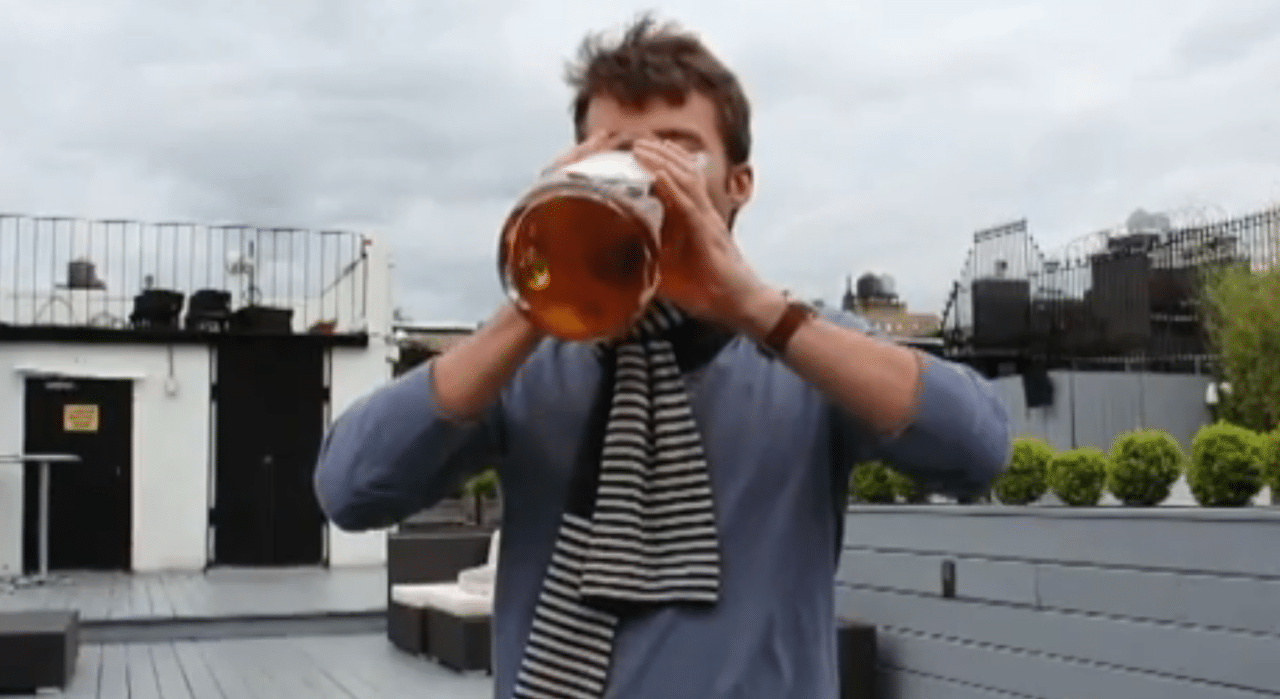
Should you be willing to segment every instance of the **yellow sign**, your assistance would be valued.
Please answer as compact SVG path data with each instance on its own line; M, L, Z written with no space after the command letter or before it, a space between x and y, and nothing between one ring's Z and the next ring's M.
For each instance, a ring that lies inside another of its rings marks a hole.
M99 428L99 406L92 404L66 404L63 410L63 416L64 432L97 432Z

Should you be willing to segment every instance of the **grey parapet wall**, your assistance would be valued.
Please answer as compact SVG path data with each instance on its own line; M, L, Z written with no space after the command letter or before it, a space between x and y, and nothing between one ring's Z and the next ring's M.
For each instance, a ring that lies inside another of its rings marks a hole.
M1021 376L1001 377L991 382L993 388L1007 408L1013 435L1039 437L1059 449L1090 446L1108 450L1117 436L1138 428L1159 429L1167 432L1177 440L1185 451L1189 451L1194 433L1213 420L1204 399L1206 388L1212 379L1206 375L1157 373L1134 371L1076 371L1057 370L1048 372L1054 387L1054 405L1042 408L1027 408Z
M838 613L877 625L882 699L1007 699L1011 696L1050 699L1243 699L1280 696L1280 509L985 507L987 506L853 506L847 513L844 550L837 578Z

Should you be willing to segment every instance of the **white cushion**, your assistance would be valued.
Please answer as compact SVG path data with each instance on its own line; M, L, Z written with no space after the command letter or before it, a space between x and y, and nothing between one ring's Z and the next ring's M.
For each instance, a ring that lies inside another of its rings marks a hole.
M492 607L492 596L471 593L454 584L447 584L424 592L426 608L441 611L454 616L467 618L476 617L486 617L491 615Z
M495 530L491 538L486 564L479 566L462 570L457 577L457 582L460 588L469 593L491 597L493 592L500 546L500 530Z
M460 588L470 593L492 597L496 572L496 567L491 564L463 570L458 574L457 582Z
M408 607L422 609L427 608L433 588L452 587L454 583L426 583L410 584L403 583L393 585L391 589L391 599L398 604Z
M500 541L500 530L495 530L491 538L490 544L487 556L486 565L496 567L499 555Z

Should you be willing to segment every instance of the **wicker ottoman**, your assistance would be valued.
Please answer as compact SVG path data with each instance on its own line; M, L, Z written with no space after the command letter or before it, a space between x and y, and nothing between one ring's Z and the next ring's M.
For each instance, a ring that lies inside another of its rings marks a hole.
M419 584L397 584L392 586L387 611L387 636L392 645L405 652L414 655L421 655L425 652L428 594L431 589L449 585L451 583L423 583Z
M470 592L457 585L448 585L422 592L427 601L425 654L435 659L442 665L459 672L477 671L492 672L491 652L491 617L492 601L489 596Z
M79 613L75 611L33 611L0 614L0 694L13 693L34 693L41 689L52 688L64 689L69 684L74 673L79 647Z

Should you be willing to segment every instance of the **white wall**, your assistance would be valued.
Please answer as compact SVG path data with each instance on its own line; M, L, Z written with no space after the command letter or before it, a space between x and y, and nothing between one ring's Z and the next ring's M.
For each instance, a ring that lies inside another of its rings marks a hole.
M23 452L25 371L54 372L80 378L126 378L134 380L133 423L133 568L138 571L203 568L206 559L207 495L208 488L210 352L205 345L151 345L0 343L0 455ZM23 504L22 467L0 465L0 576L21 572Z
M333 348L330 355L330 422L361 397L390 380L392 365L398 353L391 336L393 298L390 251L387 246L372 239L364 246L367 257L367 301L364 327L369 334L368 348ZM331 566L364 565L378 565L386 562L385 547L386 531L355 533L343 532L330 524L329 531L329 562ZM337 285L333 293L341 295L346 284L354 283L358 277L352 277Z
M334 348L331 353L330 419L336 419L342 411L366 394L389 380L391 376L391 350L386 335L370 337L370 344L367 349L347 348ZM329 531L329 560L331 566L358 565L378 565L385 562L386 530L360 533L347 533L330 524Z
M103 344L0 343L0 454L22 453L24 430L24 372L40 371L84 378L121 378L134 380L133 423L133 570L202 570L207 563L207 521L210 468L210 349L202 345L125 345ZM377 336L368 348L334 348L331 355L331 419L370 390L390 380L391 367L386 336ZM22 560L23 488L21 466L0 466L0 576L20 573ZM351 534L329 526L329 561L331 566L376 565L385 562L385 531Z
M203 345L158 345L22 343L0 343L0 454L21 454L23 444L24 370L52 371L84 378L134 378L133 463L133 567L135 571L200 570L206 565L211 436L210 411L211 349ZM389 250L372 242L368 247L368 298L362 325L371 334L369 348L335 348L331 351L330 380L330 420L366 393L389 380L395 349L390 341L391 285ZM22 467L0 465L0 576L21 572L23 504ZM349 534L330 526L329 565L376 565L385 561L385 532ZM52 313L65 306L54 304Z

